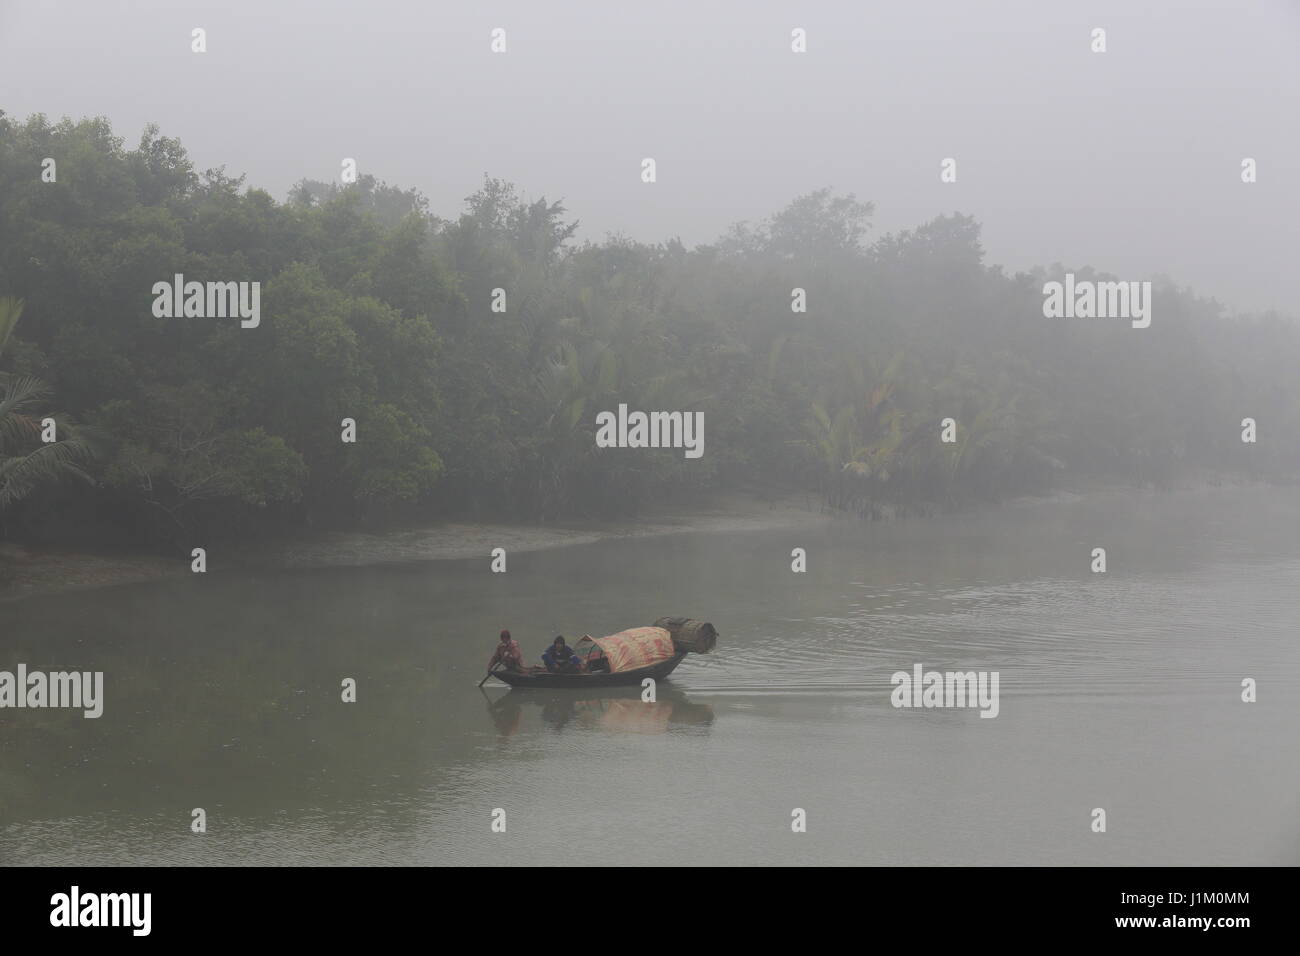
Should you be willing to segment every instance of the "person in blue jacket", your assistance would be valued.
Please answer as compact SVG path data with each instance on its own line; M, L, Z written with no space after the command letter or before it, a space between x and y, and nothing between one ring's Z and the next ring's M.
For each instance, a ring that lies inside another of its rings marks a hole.
M554 673L580 673L582 668L581 660L566 643L563 636L557 636L541 657L548 671Z

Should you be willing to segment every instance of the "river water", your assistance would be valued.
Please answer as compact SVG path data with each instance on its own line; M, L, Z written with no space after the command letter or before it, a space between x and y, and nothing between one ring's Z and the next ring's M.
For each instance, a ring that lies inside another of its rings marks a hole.
M897 521L635 537L509 555L507 574L491 574L488 558L309 569L223 572L0 604L0 669L104 671L104 716L49 710L0 710L0 864L1300 864L1300 490L1276 489L1104 495L1016 504L963 515ZM554 634L611 633L667 614L711 619L722 635L713 655L690 655L648 704L637 692L538 692L477 685L500 628L509 627L532 658ZM891 706L891 673L923 669L999 672L999 715L987 720L975 709L899 709ZM790 571L794 547L807 550L807 573ZM1094 547L1107 549L1107 572L1090 571ZM1257 703L1242 702L1242 679L1257 680ZM191 833L192 809L206 811L207 833ZM341 701L341 681L356 679L356 703ZM793 809L806 811L807 832L791 832ZM1094 808L1106 810L1106 832L1093 832ZM505 810L506 832L492 832L493 810Z

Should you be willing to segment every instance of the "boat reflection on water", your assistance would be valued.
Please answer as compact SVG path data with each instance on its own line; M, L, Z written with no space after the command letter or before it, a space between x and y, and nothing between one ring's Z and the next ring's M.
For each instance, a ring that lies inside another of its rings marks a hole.
M690 701L683 692L661 687L654 702L642 701L640 687L560 691L516 690L496 699L488 698L488 712L500 736L512 736L525 726L527 717L539 711L542 721L556 731L576 728L614 733L657 734L690 726L707 727L714 722L712 705Z

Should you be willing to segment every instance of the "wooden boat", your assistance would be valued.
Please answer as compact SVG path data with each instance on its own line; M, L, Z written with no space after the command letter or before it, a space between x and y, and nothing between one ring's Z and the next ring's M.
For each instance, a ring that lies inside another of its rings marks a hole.
M686 655L687 651L679 651L670 658L642 667L614 673L603 672L581 673L554 673L539 669L527 671L497 670L492 672L492 676L513 687L540 688L591 688L634 685L639 685L644 678L651 678L657 681L667 677L678 665Z
M687 653L709 653L716 643L717 633L712 624L685 618L661 618L652 626L633 628L600 638L585 635L576 644L572 651L583 663L583 671L558 673L534 666L524 670L491 671L490 675L515 688L593 688L640 685L647 677L659 681L672 673Z

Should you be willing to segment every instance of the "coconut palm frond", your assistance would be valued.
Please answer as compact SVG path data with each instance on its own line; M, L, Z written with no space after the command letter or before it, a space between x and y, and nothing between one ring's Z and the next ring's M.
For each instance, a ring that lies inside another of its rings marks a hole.
M0 457L0 508L9 506L27 496L39 487L67 476L72 476L88 482L94 482L85 469L94 456L90 446L77 439L43 445L26 455L4 458Z
M0 355L2 355L6 343L24 308L24 301L11 296L0 297Z
M42 381L30 376L7 375L0 379L0 417L10 414L15 414L27 411L35 404L48 396L49 389Z

